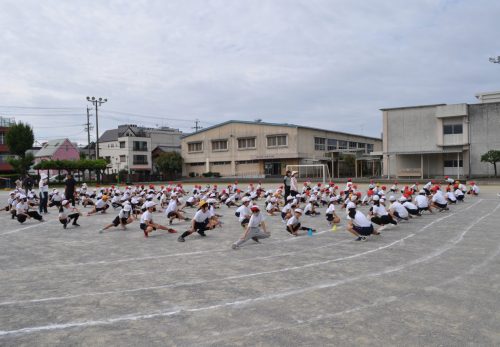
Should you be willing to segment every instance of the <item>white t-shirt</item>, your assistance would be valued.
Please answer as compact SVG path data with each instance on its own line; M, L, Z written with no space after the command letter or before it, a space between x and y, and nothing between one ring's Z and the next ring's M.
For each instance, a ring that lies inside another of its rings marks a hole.
M269 202L266 207L266 211L269 211L273 209L274 208L274 204L271 202Z
M451 192L447 192L447 198L452 201L456 201L457 200L455 195L454 193L450 191Z
M408 209L411 210L416 210L417 208L418 207L414 204L408 201L407 201L403 203L403 206Z
M240 213L239 214L239 222L242 222L245 218L249 218L252 214L249 208L245 205L241 205L241 206L237 208L236 212Z
M153 217L152 213L147 210L141 216L140 223L143 224L148 224L148 222L152 222L153 221Z
M248 225L248 227L250 227L257 228L263 221L264 223L265 218L263 214L259 212L258 214L252 213L252 217L251 215Z
M373 205L372 211L375 216L379 216L380 217L388 214L386 208L382 205L376 206L378 205Z
M107 205L107 202L101 199L100 199L96 202L95 207L98 208L102 208Z
M66 219L68 215L72 212L72 208L61 207L59 211L59 218L62 219Z
M129 217L131 212L129 210L128 212L123 209L121 209L118 215L118 216L121 220L123 218L127 218Z
M171 199L169 203L167 209L166 207L165 214L169 215L168 214L171 212L176 212L177 210L177 201L175 199Z
M462 196L464 195L462 191L463 190L457 189L456 188L455 193L454 191L455 196Z
M205 211L204 211L201 209L200 208L195 214L193 218L196 221L194 222L202 223L206 221L206 220L210 218L210 214L209 210Z
M330 203L326 211L326 214L333 214L335 211L335 207L333 203Z
M294 214L292 217L288 219L287 223L287 227L289 225L293 226L299 224L300 222L300 221Z
M26 214L28 210L28 204L22 201L18 203L17 202L16 209L17 214Z
M409 214L405 207L400 203L401 202L396 201L391 204L390 209L395 212L397 212L400 218L404 218L408 217Z
M424 195L417 195L415 198L416 206L417 204L418 208L424 208L428 207L428 198Z
M354 219L352 219L354 225L355 225L359 227L370 227L372 224L370 220L361 212L360 211L356 211L356 213L354 217Z
M304 210L304 214L308 213L306 212L311 212L312 210L312 203L309 202L305 207Z
M447 202L444 197L441 191L439 190L437 191L436 191L432 198L432 201L437 203L440 204L447 204Z
M40 180L39 184L39 188L40 192L48 192L48 188L47 179L42 179L44 180Z

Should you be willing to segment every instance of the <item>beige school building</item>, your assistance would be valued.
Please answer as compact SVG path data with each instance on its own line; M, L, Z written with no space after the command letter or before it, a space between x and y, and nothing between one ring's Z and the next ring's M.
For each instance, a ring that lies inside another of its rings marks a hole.
M378 138L289 124L269 123L258 121L243 121L231 120L182 137L181 142L181 151L184 162L183 175L190 176L199 176L207 172L216 172L223 176L242 177L270 177L283 175L287 165L327 164L332 177L350 175L359 177L381 175L381 157L370 155L382 151L382 140Z

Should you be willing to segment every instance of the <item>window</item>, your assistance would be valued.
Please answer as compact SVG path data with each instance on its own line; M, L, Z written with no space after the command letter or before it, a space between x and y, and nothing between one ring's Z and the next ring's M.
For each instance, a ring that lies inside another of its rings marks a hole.
M355 142L349 142L349 149L356 149L357 147L357 143Z
M203 166L206 164L203 162L197 162L195 163L191 163L188 165L193 166Z
M228 141L226 140L213 140L212 143L212 151L224 151L228 150Z
M267 137L267 147L283 147L287 146L287 135L273 135Z
M444 135L453 134L462 134L463 132L463 125L461 124L449 124L447 125L443 125L443 133Z
M358 143L358 148L363 149L367 148L366 147L366 144L364 143Z
M238 149L252 149L256 147L256 138L254 137L250 138L239 138L238 141Z
M463 167L463 160L444 160L444 167L448 168L452 167L455 168L459 167Z
M212 162L211 164L215 166L228 165L232 164L231 163L231 161L223 161L219 162Z
M245 160L241 161L236 161L236 163L237 165L242 164L257 164L260 162L257 160Z
M339 141L338 142L338 149L347 149L348 142L346 141L341 140Z
M337 140L335 139L328 139L327 142L327 149L328 151L332 151L337 149Z
M120 149L121 148L125 148L125 141L120 141L119 144Z
M202 150L202 142L190 142L192 143L188 143L188 152L201 152Z
M134 155L133 158L133 164L136 165L146 165L148 164L147 155Z
M323 138L315 137L314 140L314 145L315 143L314 149L317 151L324 151L326 147L325 148L326 140L327 139Z
M105 156L104 160L105 158L105 160L108 164L111 163L111 157L109 156Z
M373 152L374 148L374 145L372 144L367 144L366 152L369 153Z
M145 141L133 141L133 151L147 151L147 142Z
M126 162L126 156L124 155L120 155L120 162Z

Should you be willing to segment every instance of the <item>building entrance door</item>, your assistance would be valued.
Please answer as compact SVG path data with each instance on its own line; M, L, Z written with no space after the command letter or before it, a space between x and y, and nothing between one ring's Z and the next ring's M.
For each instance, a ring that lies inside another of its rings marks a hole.
M264 172L266 176L281 176L282 172L281 167L281 162L266 162L264 165Z

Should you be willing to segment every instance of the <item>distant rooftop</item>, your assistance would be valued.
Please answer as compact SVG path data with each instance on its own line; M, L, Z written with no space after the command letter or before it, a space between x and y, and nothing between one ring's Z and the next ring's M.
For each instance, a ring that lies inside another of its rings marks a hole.
M14 118L10 118L2 117L0 115L0 127L9 127L16 123L15 122Z

